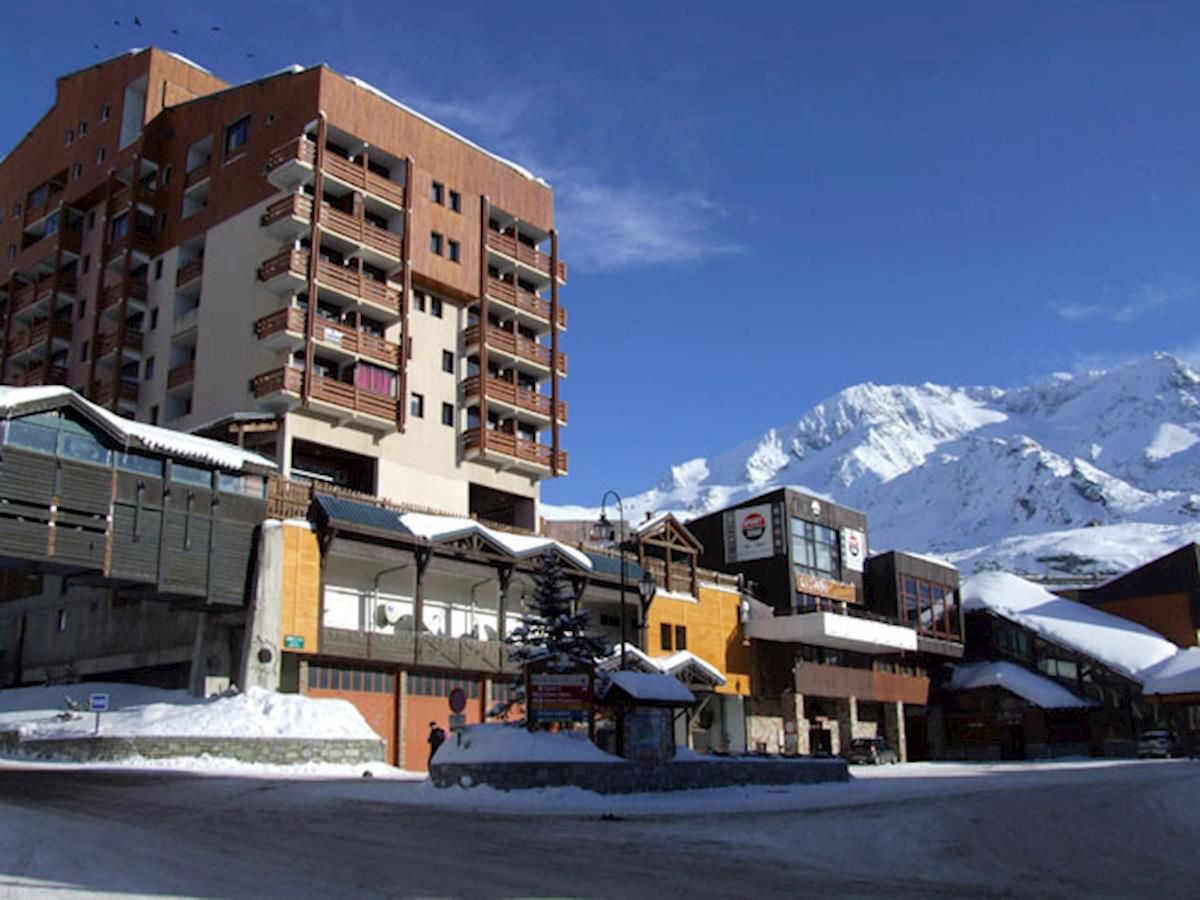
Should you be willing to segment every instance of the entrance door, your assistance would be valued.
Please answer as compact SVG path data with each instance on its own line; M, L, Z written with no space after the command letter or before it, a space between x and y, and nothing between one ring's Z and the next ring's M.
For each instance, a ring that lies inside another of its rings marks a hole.
M1002 760L1025 760L1025 737L1023 725L1018 724L1003 724L1000 731L1000 751Z
M390 764L396 764L396 678L392 672L333 664L309 663L306 695L315 698L333 698L347 700L355 706L369 725L387 743L386 758Z
M459 673L448 675L442 673L417 671L404 673L406 694L402 720L405 738L404 768L411 771L427 771L428 767L430 721L435 722L449 734L449 695L454 688L461 687L467 695L467 705L463 712L467 724L480 723L483 719L482 681L476 676Z
M816 727L811 727L809 733L809 738L810 754L814 755L821 754L832 755L832 732L827 729Z

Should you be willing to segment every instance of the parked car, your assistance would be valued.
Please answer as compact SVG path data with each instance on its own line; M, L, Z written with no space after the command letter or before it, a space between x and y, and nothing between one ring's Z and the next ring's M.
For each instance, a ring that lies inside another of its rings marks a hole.
M1184 749L1181 741L1172 732L1165 730L1152 730L1143 733L1138 742L1138 758L1170 758L1184 755Z
M849 749L845 754L846 760L852 764L869 764L874 765L899 763L899 759L896 751L890 747L884 738L878 737L874 738L862 738L853 740Z

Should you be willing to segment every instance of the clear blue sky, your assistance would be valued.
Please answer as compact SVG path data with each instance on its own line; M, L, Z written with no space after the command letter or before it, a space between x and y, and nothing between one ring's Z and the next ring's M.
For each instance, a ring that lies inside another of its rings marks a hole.
M605 487L632 493L652 484L674 461L720 451L859 381L1017 384L1049 372L1111 362L1161 349L1200 356L1200 4L1188 3L840 3L570 2L524 6L500 3L254 2L191 4L70 1L45 20L38 4L8 4L0 69L5 85L0 145L10 147L52 102L54 77L133 46L154 43L182 53L231 81L250 79L293 63L323 62L365 79L543 175L553 184L571 280L563 295L570 309L567 449L572 475L544 487L549 502L596 503Z

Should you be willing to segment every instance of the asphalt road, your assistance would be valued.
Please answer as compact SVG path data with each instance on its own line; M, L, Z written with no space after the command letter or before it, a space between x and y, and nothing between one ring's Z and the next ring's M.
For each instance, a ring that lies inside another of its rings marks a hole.
M105 770L39 771L0 767L0 897L80 896L315 897L751 897L792 896L933 897L993 896L1196 897L1200 892L1195 851L1200 834L1200 763L1177 762L1096 769L1069 783L1030 777L961 783L943 792L935 785L918 798L791 812L619 818L481 813L348 799L303 783ZM390 785L400 796L413 785Z

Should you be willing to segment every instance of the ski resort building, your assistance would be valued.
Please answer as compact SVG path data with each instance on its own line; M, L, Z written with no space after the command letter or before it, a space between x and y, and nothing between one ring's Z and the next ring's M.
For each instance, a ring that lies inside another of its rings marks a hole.
M750 644L752 696L746 703L750 748L771 752L840 754L857 738L886 737L903 759L938 755L940 729L928 727L930 670L964 653L957 570L941 562L896 552L868 558L866 515L791 488L780 488L687 523L690 531L702 545L701 564L737 574L746 579L748 596L743 609L743 627Z
M283 478L275 486L292 501L316 483L533 529L537 520L538 483L568 471L561 437L568 413L560 391L568 367L561 346L567 316L559 295L567 273L558 251L551 190L543 181L363 83L322 66L289 69L234 86L175 54L148 48L60 77L54 105L0 164L0 380L9 385L67 385L106 409L141 421L233 440L274 460Z

